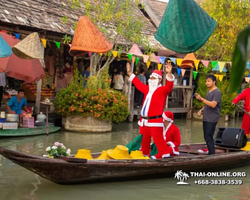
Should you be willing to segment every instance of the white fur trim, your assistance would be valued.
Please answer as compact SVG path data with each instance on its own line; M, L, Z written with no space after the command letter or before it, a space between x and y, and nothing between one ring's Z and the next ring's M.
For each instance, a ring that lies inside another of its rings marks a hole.
M151 127L164 127L163 123L149 123L148 120L142 119L142 121L139 120L138 123L138 125L142 127L142 126Z
M170 154L166 154L162 155L162 158L165 158L170 157Z
M171 147L175 147L175 144L173 142L170 141L166 143L169 144L170 144Z
M156 157L155 156L151 156L152 159L156 159Z
M162 79L162 75L161 77L160 75L156 73L152 73L150 76L150 78L153 77L157 78Z
M165 120L170 122L173 123L173 120L172 119L167 117L164 112L162 115L162 116Z
M148 93L143 104L141 111L141 116L145 116L144 117L148 116L148 112L150 105L153 93ZM145 115L143 115L143 111L145 107Z
M166 76L166 79L171 82L173 82L175 80L175 76L172 74L173 79L172 77L172 79L168 77L168 73Z
M180 154L179 152L174 150L174 147L173 149L173 154L177 155L181 155Z
M163 127L163 137L165 141L166 139L166 134L169 128L172 124L171 121L168 126L167 126L165 131L165 127Z
M129 77L128 81L132 82L135 77L136 77L135 74L133 74Z

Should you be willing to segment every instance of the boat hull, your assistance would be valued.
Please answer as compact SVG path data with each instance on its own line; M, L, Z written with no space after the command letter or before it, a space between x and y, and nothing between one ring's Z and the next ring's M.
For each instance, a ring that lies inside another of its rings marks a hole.
M35 156L14 151L1 147L0 148L0 154L17 164L37 174L46 179L58 184L75 184L95 182L104 182L118 180L144 179L155 178L173 177L177 170L181 170L185 172L200 172L215 171L229 169L250 164L250 151L241 151L229 153L222 153L209 156L205 155L186 156L178 156L171 158L159 160L89 160L85 163L76 163L70 162L60 159L52 159Z

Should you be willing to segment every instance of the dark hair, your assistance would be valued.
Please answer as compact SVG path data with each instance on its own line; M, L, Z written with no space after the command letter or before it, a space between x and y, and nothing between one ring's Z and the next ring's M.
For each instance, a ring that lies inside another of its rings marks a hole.
M18 93L23 92L25 91L23 89L19 89L18 92Z
M166 61L171 61L170 64L171 62L172 67L174 67L174 64L171 59L170 58L166 58L164 61L164 65L168 62Z
M216 82L217 81L215 76L212 74L208 74L206 77L206 79L213 79L211 80Z
M140 71L140 73L143 73L145 70L141 68Z

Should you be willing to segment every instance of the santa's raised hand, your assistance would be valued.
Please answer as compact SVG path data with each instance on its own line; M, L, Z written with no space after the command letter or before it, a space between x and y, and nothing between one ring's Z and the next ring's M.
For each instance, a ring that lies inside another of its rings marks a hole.
M167 63L165 64L166 72L171 74L172 72L172 67L171 63Z
M165 68L166 72L167 73L169 78L173 78L172 73L172 64L170 62L166 62L165 64Z

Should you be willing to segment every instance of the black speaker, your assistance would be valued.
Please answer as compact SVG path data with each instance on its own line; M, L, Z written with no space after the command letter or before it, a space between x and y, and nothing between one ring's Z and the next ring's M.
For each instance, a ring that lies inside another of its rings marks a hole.
M247 141L247 138L243 129L239 128L227 128L219 127L217 130L216 136L215 139L215 144L219 146L224 146L234 148L242 148L246 145Z

